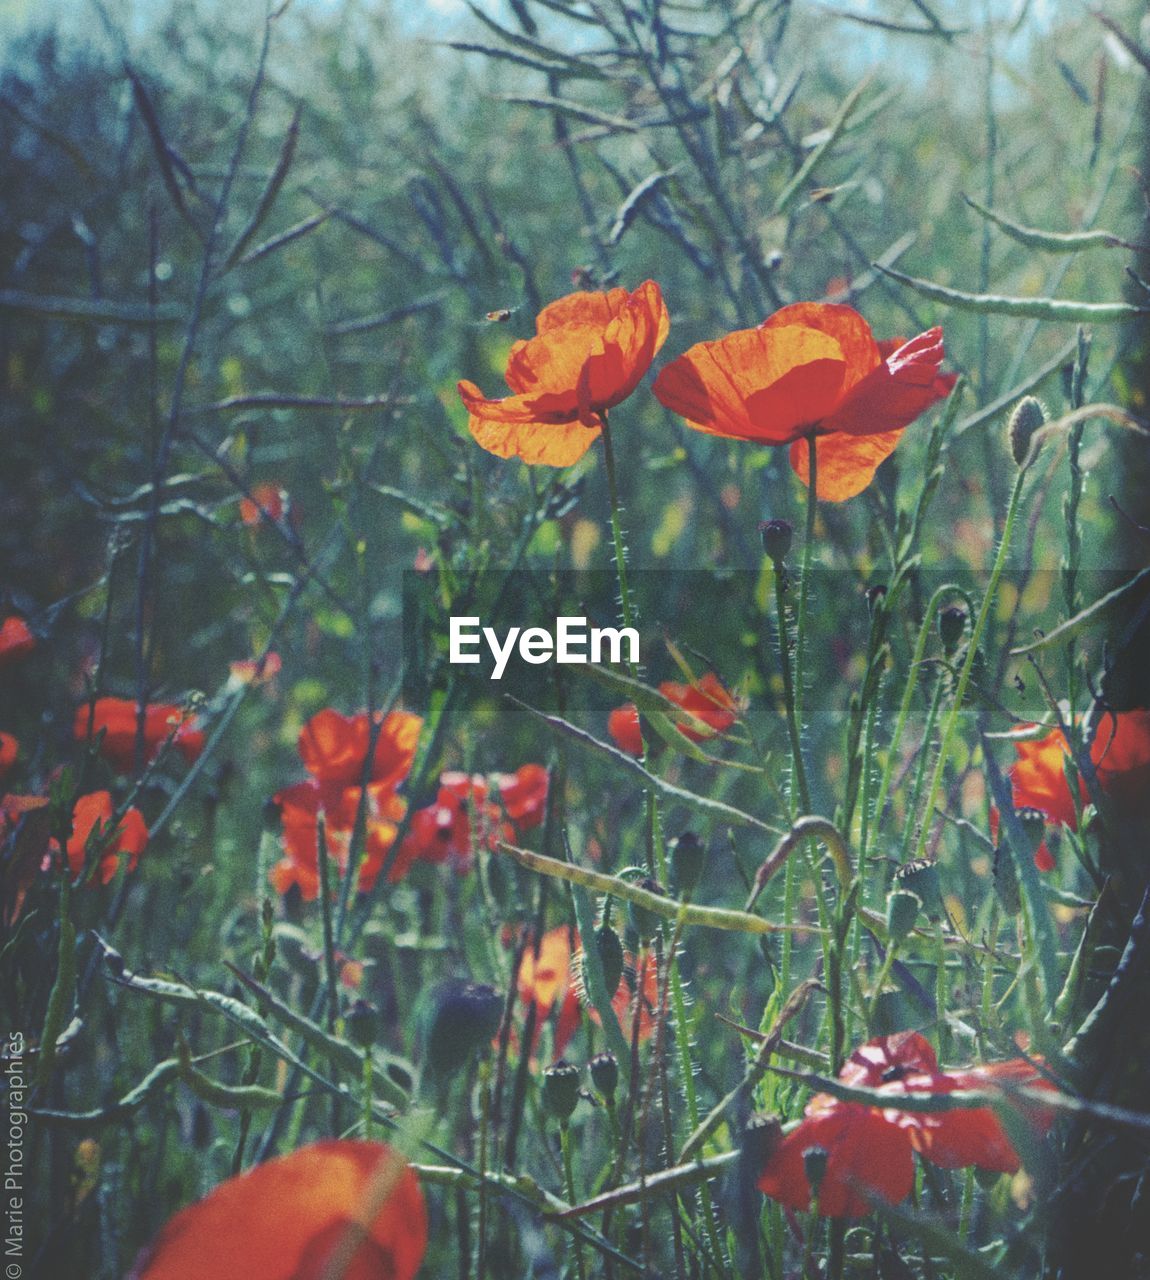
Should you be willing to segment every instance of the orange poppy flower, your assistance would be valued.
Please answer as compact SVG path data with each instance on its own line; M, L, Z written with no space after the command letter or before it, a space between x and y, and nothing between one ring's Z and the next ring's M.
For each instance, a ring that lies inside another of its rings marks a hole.
M243 524L250 527L257 526L266 518L278 523L282 519L287 509L288 497L286 491L274 484L262 483L253 487L250 498L246 497L242 498L239 506L240 516Z
M36 649L37 639L23 618L11 614L0 625L0 668L15 663Z
M428 1228L425 1203L416 1175L387 1144L353 1140L321 1141L258 1166L219 1185L204 1198L175 1215L137 1261L128 1280L202 1280L206 1277L246 1276L256 1280L317 1280L337 1274L345 1280L413 1280L426 1252Z
M710 730L701 729L690 723L678 725L679 732L695 743L725 732L736 721L739 704L713 673L709 672L691 684L664 682L659 685L659 693L695 718L710 726ZM638 757L643 750L638 711L634 703L626 703L611 712L608 719L608 733L620 749Z
M757 1183L761 1191L798 1212L809 1208L811 1196L804 1153L815 1147L825 1150L828 1159L819 1194L819 1212L830 1217L860 1217L869 1211L875 1198L895 1204L909 1194L913 1181L913 1152L943 1168L977 1167L993 1172L1016 1172L1020 1160L992 1108L978 1108L929 1113L900 1110L897 1099L917 1093L942 1094L958 1090L1001 1091L1006 1100L1010 1086L1052 1089L1032 1064L1022 1059L942 1073L931 1045L914 1032L874 1039L857 1049L838 1074L843 1083L874 1089L889 1096L892 1106L879 1108L840 1100L826 1094L816 1095L807 1106L802 1123L783 1139L768 1159ZM1016 1108L1037 1134L1046 1133L1053 1121L1053 1110L1027 1101Z
M268 874L273 887L282 894L297 885L304 900L313 901L319 896L320 882L318 859L318 818L323 812L325 844L333 873L345 874L361 796L361 788L329 789L310 779L292 786L272 797L281 814L283 858ZM373 888L398 832L398 825L406 811L406 802L386 784L370 784L368 790L365 838L359 873L358 891L365 892ZM397 859L389 871L388 881L398 880L403 872Z
M520 1001L527 1006L534 1002L540 1022L545 1019L557 1002L565 999L569 986L573 931L566 925L548 930L540 941L538 958L533 945L529 942L523 954L518 973L517 990Z
M1066 776L1065 766L1072 753L1061 729L1055 728L1041 738L1025 738L1014 742L1017 759L1009 771L1015 808L1037 809L1050 821L1077 830L1077 809L1089 799L1084 781L1079 780L1077 806ZM1138 800L1150 782L1150 710L1138 709L1103 717L1096 730L1089 752L1101 791L1117 799ZM1044 841L1035 855L1037 865L1044 871L1054 869L1054 861ZM991 813L992 834L997 832L997 814Z
M349 717L329 708L314 715L300 733L298 747L303 765L321 785L339 787L357 786L361 783L370 742L371 727L366 713ZM406 777L414 759L423 722L419 716L396 709L382 719L368 778L369 782L395 787Z
M1 783L16 761L19 751L19 745L17 740L13 735L0 731L0 781Z
M668 313L658 285L648 279L631 294L621 287L604 292L576 292L547 305L536 319L536 336L513 344L504 375L512 394L501 399L487 400L475 383L460 381L457 389L469 414L469 428L478 445L502 458L517 457L527 463L566 467L581 458L601 432L602 415L633 393L669 333Z
M86 704L77 709L74 721L74 736L80 742L104 732L100 752L119 773L127 774L133 769L137 729L137 703L131 699L106 697L97 699L92 709ZM148 762L156 757L169 739L188 763L193 763L204 749L204 733L195 727L195 718L177 706L168 704L148 704L145 709L144 729L145 758Z
M757 329L736 331L716 341L699 343L660 371L653 392L666 408L685 417L692 428L724 437L772 445L791 445L790 463L805 484L808 477L807 436L815 434L818 466L818 497L841 502L862 492L897 444L903 429L953 388L956 376L939 372L944 353L941 329L936 327L911 340L876 341L866 321L849 306L800 302L778 311Z
M99 870L100 882L107 885L114 877L119 865L119 855L128 854L128 871L135 871L140 855L147 845L149 833L142 814L134 806L125 812L113 833L109 828L115 811L109 791L99 791L78 797L73 808L71 837L67 840L66 852L72 876L78 876L83 869L86 844L95 829L98 838L108 838L101 857Z
M273 680L282 671L282 660L277 652L270 651L260 660L252 658L233 661L229 665L230 676L236 685L263 685Z

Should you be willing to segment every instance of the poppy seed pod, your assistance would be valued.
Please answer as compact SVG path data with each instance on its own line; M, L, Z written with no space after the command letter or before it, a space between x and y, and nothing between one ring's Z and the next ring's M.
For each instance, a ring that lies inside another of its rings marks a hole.
M741 1161L755 1179L775 1153L783 1137L782 1127L779 1117L772 1113L760 1112L750 1117L742 1132L741 1139Z
M1004 838L995 848L993 860L993 883L996 896L1001 907L1008 916L1015 917L1021 910L1021 895L1017 869L1014 862L1009 845Z
M829 1157L826 1148L819 1146L813 1146L802 1151L803 1168L813 1197L817 1198L825 1176Z
M1046 409L1036 397L1026 396L1019 401L1012 412L1008 421L1008 438L1011 454L1017 466L1021 468L1028 464L1033 437L1045 424L1047 420Z
M345 1028L349 1039L362 1048L369 1049L375 1043L380 1027L379 1010L372 1003L358 998L351 1007L345 1018Z
M961 642L964 634L967 620L967 613L961 606L948 606L940 610L938 617L938 629L943 648L948 655L953 654Z
M580 1072L578 1067L561 1059L543 1073L542 1098L544 1109L562 1124L566 1123L574 1111L578 1100Z
M671 862L673 882L677 891L683 895L692 895L699 884L705 864L707 851L702 840L693 831L685 831L673 843L671 850Z
M597 1055L591 1059L588 1065L593 1084L600 1094L609 1101L613 1099L618 1085L619 1073L617 1060L614 1054L608 1051Z
M490 985L465 982L454 982L441 987L427 1042L427 1062L432 1069L443 1074L450 1074L462 1068L474 1052L489 1043L498 1031L502 1015L503 997Z
M762 542L764 552L776 566L784 562L791 549L793 541L793 526L785 519L774 519L760 523L758 527Z

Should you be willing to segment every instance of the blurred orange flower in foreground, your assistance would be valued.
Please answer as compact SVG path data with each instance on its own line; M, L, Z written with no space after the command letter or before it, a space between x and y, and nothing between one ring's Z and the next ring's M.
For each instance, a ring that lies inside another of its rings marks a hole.
M669 333L668 313L658 285L649 279L630 294L623 287L604 292L576 292L547 305L536 319L536 336L513 344L504 374L512 395L491 401L472 382L460 381L457 388L469 415L470 433L482 447L502 458L517 457L527 463L566 467L581 458L601 432L603 414L633 393Z
M695 743L725 732L736 721L739 703L712 672L691 683L662 682L658 691L666 698L709 727L709 731L690 723L678 724L679 732ZM637 756L643 752L638 710L634 703L626 703L611 712L608 719L608 733L620 749Z
M147 845L149 832L142 814L134 806L125 812L113 831L111 825L115 811L109 791L98 791L79 797L75 802L72 818L72 833L67 843L67 857L72 876L78 876L83 868L86 845L94 830L99 838L108 840L100 858L99 875L101 883L108 884L114 877L119 865L119 855L128 854L128 871L135 871L140 855Z
M809 1153L817 1149L825 1153L825 1165L818 1191L818 1212L829 1217L862 1217L877 1201L896 1204L910 1193L914 1180L913 1152L943 1168L977 1167L991 1172L1012 1173L1020 1167L1019 1158L993 1109L987 1107L926 1113L898 1110L898 1097L968 1090L1000 1095L1039 1136L1053 1123L1053 1111L1030 1100L1013 1100L1010 1088L1054 1089L1030 1062L1020 1059L942 1073L931 1045L918 1033L906 1032L871 1040L855 1051L838 1075L843 1084L875 1090L890 1097L891 1108L841 1101L827 1094L816 1095L807 1106L804 1120L776 1145L759 1176L758 1189L796 1212L809 1209L812 1197Z
M941 328L933 328L911 340L876 341L867 322L849 306L798 302L779 311L755 329L736 331L716 341L698 343L663 369L654 384L654 393L664 406L686 418L690 427L707 433L770 445L789 444L791 465L804 482L808 480L807 435L817 435L818 497L841 502L864 491L881 463L895 449L903 429L953 388L955 375L938 372L944 355Z
M242 523L250 527L259 525L262 520L269 519L275 522L282 520L287 508L288 497L286 491L274 484L262 483L253 487L250 497L241 498L239 509Z
M416 1175L387 1144L352 1140L333 1140L316 1143L256 1167L215 1187L206 1197L175 1215L138 1260L128 1280L217 1280L242 1276L254 1280L319 1280L334 1275L346 1280L414 1280L426 1250L428 1229L425 1203Z
M110 697L98 698L91 708L86 704L77 709L74 722L74 736L80 742L104 732L99 752L121 773L127 774L133 769L138 719L138 705L135 700ZM188 763L193 763L202 752L205 740L203 732L194 727L194 717L177 706L168 704L148 704L145 709L144 724L145 762L154 759L169 739Z
M0 667L15 663L32 652L36 647L36 638L23 618L11 614L0 625Z

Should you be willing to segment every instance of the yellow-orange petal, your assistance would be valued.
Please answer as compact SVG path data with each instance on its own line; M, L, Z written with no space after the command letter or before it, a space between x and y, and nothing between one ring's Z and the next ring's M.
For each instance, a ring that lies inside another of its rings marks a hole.
M249 1277L253 1280L319 1280L326 1275L413 1280L427 1248L427 1220L423 1196L415 1175L392 1149L381 1143L345 1140L320 1142L257 1167L224 1183L170 1220L134 1268L129 1280L222 1280L226 1277Z
M586 426L579 421L563 422L540 421L531 417L522 404L525 397L515 396L496 401L480 401L479 410L471 393L480 394L473 384L461 382L458 388L469 410L469 429L476 442L486 450L502 458L516 457L531 465L540 464L558 467L569 466L581 459L601 433L600 425ZM497 415L492 406L506 406L506 413Z
M807 325L773 325L751 330L738 330L715 341L698 343L662 370L653 387L655 395L666 408L683 416L693 428L713 434L767 444L786 444L807 433L838 404L849 365L835 337Z
M869 485L881 463L894 451L904 431L900 429L864 436L835 433L817 437L817 495L820 500L843 502L859 494ZM790 459L792 467L804 484L809 484L807 441L799 439L790 446Z

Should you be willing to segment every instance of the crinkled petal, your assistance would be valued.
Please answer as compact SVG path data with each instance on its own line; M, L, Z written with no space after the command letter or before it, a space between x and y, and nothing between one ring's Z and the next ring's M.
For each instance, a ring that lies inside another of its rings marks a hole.
M907 426L932 405L949 394L956 380L956 375L939 373L944 354L942 328L935 327L904 343L879 363L850 389L840 404L822 423L824 431L863 436L886 432Z
M485 400L473 383L459 382L459 392L469 412L469 430L478 444L488 451L502 458L516 457L529 464L541 464L559 467L572 465L584 455L600 434L600 425L587 426L577 421L558 422L541 419L533 412L527 396L513 396L498 400Z

